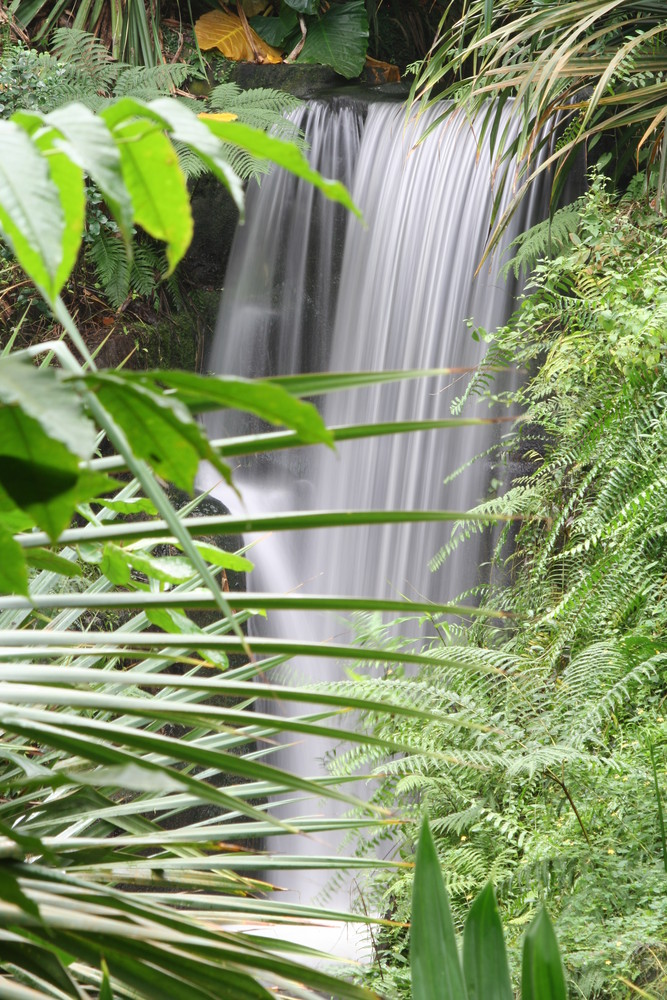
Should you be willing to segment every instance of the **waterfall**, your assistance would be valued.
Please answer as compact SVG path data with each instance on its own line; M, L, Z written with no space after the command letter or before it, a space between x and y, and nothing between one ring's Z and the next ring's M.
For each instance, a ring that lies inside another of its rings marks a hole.
M249 192L246 225L238 229L232 249L209 370L252 376L303 371L467 367L478 365L484 351L465 324L468 319L490 330L503 323L512 311L516 287L500 279L496 262L474 277L488 235L493 198L489 149L480 151L472 126L454 118L415 148L418 133L430 123L428 116L406 127L404 106L391 103L360 104L339 99L302 108L297 119L311 147L311 161L323 174L344 180L363 214L366 226L304 184L278 171ZM444 477L492 444L493 427L467 428L342 443L335 455L311 448L272 455L238 469L236 479L249 511L337 508L467 508L483 497L488 487L489 468L480 462L445 487ZM296 539L280 533L253 548L253 585L259 590L285 591L302 586L318 592L450 600L477 581L481 552L467 545L437 574L429 573L428 562L447 539L443 526L411 524L310 532ZM405 419L448 418L451 400L465 389L467 375L406 382L328 396L320 402L326 421L331 425ZM330 617L319 621L272 617L270 634L329 637L345 627ZM279 764L311 775L327 747L317 743L281 751ZM535 192L514 219L513 232L532 224L545 214L544 196ZM219 413L208 422L210 436L249 431L249 424ZM334 678L333 668L321 662L292 667L319 681ZM467 415L488 416L487 409L471 406ZM313 852L335 851L333 837L327 848L315 843ZM224 502L238 510L238 500L219 492Z

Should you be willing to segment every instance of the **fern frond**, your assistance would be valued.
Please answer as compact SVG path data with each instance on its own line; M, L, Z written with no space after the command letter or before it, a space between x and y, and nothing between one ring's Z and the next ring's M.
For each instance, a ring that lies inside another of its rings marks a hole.
M130 282L130 264L125 246L121 237L117 234L102 230L98 236L87 245L86 252L86 258L93 264L97 276L105 295L113 307L117 309L123 304L129 292Z
M504 264L501 272L504 278L512 270L517 280L522 270L525 276L530 274L535 263L542 258L556 255L567 245L571 234L578 231L581 219L582 198L574 203L556 211L551 218L537 224L514 239L507 248L507 254L516 249L516 254Z

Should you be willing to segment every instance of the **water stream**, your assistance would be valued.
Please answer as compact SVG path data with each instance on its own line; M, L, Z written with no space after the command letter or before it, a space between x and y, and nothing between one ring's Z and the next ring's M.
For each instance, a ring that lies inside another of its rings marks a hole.
M485 348L472 338L466 319L491 329L503 323L514 306L516 286L500 279L496 262L474 277L487 237L492 207L491 164L470 126L453 121L415 148L418 131L428 125L428 118L406 127L404 106L388 103L363 104L341 100L308 105L298 115L311 147L311 160L322 173L343 179L363 213L366 227L306 185L279 171L249 192L247 220L234 239L209 370L253 376L304 371L468 367L478 364ZM486 494L490 470L482 461L445 487L444 476L490 446L497 429L470 427L340 444L336 454L314 448L269 456L239 469L236 476L248 511L336 508L468 508ZM252 585L259 590L287 591L301 586L317 592L450 600L477 582L484 552L467 545L436 574L429 573L428 561L448 537L442 525L412 525L309 532L296 538L280 533L254 547ZM461 394L468 377L453 375L325 396L320 404L328 424L448 417L452 398ZM271 634L340 638L343 625L333 618L274 616L269 624ZM281 750L279 764L303 774L315 774L328 747L316 741ZM544 215L545 199L537 190L517 214L508 238ZM250 426L223 414L209 420L210 436L247 432ZM310 679L327 680L339 676L336 668L320 661L293 666ZM294 888L305 903L326 880L309 871ZM334 836L298 846L319 855L337 850ZM238 509L238 500L221 489L217 494L229 507ZM488 416L487 408L472 405L468 415Z

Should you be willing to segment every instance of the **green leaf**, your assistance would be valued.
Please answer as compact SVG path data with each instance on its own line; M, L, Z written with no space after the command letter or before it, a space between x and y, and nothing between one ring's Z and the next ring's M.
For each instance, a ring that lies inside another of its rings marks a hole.
M85 550L83 546L79 550L84 561L99 565L100 571L113 585L125 587L130 583L131 575L130 567L125 555L125 550L112 544L107 544L98 553Z
M28 577L23 548L14 539L11 533L0 523L0 593L9 594L18 594L28 597Z
M81 567L75 562L58 555L47 549L43 548L37 548L26 550L26 560L29 566L34 569L47 571L71 578L78 577L82 575Z
M225 141L237 146L254 156L265 159L287 170L296 176L310 183L318 189L328 198L342 204L359 217L362 217L344 185L337 181L326 179L311 167L307 159L296 145L277 138L237 121L225 122L206 118L206 125L212 132Z
M410 940L410 954L412 993L413 1000L466 1000L466 991L460 965L454 927L447 893L441 873L439 861L427 820L423 819L417 851L413 892Z
M120 152L107 125L101 116L96 115L82 104L74 103L45 115L44 120L56 128L65 139L64 147L72 160L91 177L101 192L127 243L130 239L133 215L131 198L123 180Z
M76 998L76 1000L86 1000L85 996L67 972L57 954L52 954L38 942L13 940L11 946L12 964L31 975L52 985L59 992L51 995ZM50 994L42 994L39 996L47 996Z
M111 482L106 476L80 470L78 459L63 444L46 434L38 421L24 413L18 406L0 406L0 485L15 505L28 513L35 523L43 529L53 542L69 523L78 503L86 501L109 489Z
M167 137L154 122L143 119L124 123L113 129L120 153L123 177L132 201L135 221L150 235L167 243L168 276L185 254L192 238L193 224L186 181L179 164L177 153Z
M484 32L488 35L492 29L494 0L484 0Z
M45 117L33 112L18 112L13 117L31 136L35 145L43 155L53 182L57 189L64 218L64 226L61 245L62 257L55 277L54 290L57 295L70 276L79 254L85 221L86 196L82 169L70 158L69 151L63 152L60 135L53 127L44 127Z
M40 916L39 910L35 902L26 896L20 886L16 877L6 865L0 865L0 899L4 902L8 902L18 907L26 914L39 920Z
M332 444L332 437L316 408L311 404L296 399L279 386L268 381L247 379L228 376L206 377L179 371L168 371L148 375L152 380L161 382L177 391L178 398L184 402L192 412L197 413L213 409L232 408L253 414L268 422L289 427L298 433L303 442ZM143 381L148 377L142 373L138 379Z
M133 569L144 574L151 579L166 583L177 584L190 580L197 574L189 560L181 557L171 556L155 557L143 552L136 552L130 549L122 549L123 555L128 565Z
M522 1000L567 1000L567 992L563 967L556 937L546 909L542 907L526 932L523 948L521 988L522 986Z
M96 432L94 424L84 416L80 399L72 389L64 385L57 368L37 368L29 361L10 356L0 360L0 402L9 405L16 405L27 415L37 420L46 435L61 442L72 452L82 458L89 458L95 450Z
M226 669L228 665L228 660L225 654L206 646L205 633L189 618L181 611L174 609L162 609L152 608L146 612L148 620L165 632L171 634L202 635L202 647L196 651L202 658L221 669Z
M288 37L298 25L296 10L293 4L282 8L277 17L256 16L249 19L250 24L253 29L265 42L274 47L280 48Z
M207 561L212 564L234 572L251 572L255 566L248 558L227 551L217 546L202 542L197 542L196 547L200 553Z
M30 278L52 302L57 294L56 279L62 260L62 242L65 225L64 216L57 189L50 176L46 162L24 130L16 122L0 120L0 147L2 151L0 158L0 230L10 245L18 261Z
M489 882L472 904L465 925L463 948L463 966L468 1000L513 1000L513 995L503 931L493 886Z
M151 102L149 108L160 115L170 128L172 139L182 143L194 151L223 183L230 193L242 217L244 212L244 194L242 182L225 157L224 148L209 128L187 108L170 98L160 98Z
M109 970L107 964L103 959L101 963L102 979L98 1000L114 1000L110 982Z
M146 514L152 516L157 516L157 511L153 502L146 498L140 497L127 500L120 500L108 497L102 497L97 501L109 510L124 514Z
M359 75L363 69L366 57L369 32L366 6L363 0L354 0L340 5L331 5L326 12L308 25L308 30L304 46L296 61L300 63L313 63L331 66L338 73L347 78L353 78Z
M187 408L175 397L152 391L137 380L117 374L97 374L85 380L96 392L101 403L126 435L135 455L149 462L159 475L188 492L192 492L200 459L208 459L229 482L229 469L213 451L199 425L194 421Z

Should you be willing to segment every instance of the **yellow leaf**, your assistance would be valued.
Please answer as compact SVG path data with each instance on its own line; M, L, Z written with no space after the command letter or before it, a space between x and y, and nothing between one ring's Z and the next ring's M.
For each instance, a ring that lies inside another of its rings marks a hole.
M198 118L203 119L207 119L226 122L238 120L238 116L234 113L228 112L212 113L214 112L202 112L197 115Z
M270 46L248 26L248 31L254 45L251 45L242 23L238 16L220 11L211 11L201 16L195 23L195 32L198 44L202 50L218 48L226 58L238 61L257 61L269 63L277 63L282 61L281 52Z

